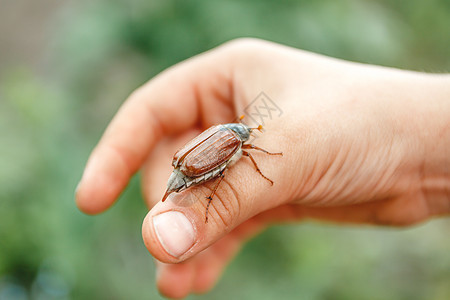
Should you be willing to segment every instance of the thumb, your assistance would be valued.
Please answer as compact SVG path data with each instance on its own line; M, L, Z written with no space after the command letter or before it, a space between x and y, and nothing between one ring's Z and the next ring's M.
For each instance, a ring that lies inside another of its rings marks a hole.
M249 157L244 155L237 163L225 171L223 179L217 178L179 193L171 193L165 202L158 202L148 213L143 223L142 233L145 245L155 258L165 263L175 263L183 261L193 256L211 245L244 221L261 212L279 205L287 200L280 196L286 188L286 183L283 179L283 163L279 163L288 159L288 155L280 156L268 155L262 152L252 150L248 150L262 173L273 181L273 185L257 171L256 166ZM208 209L208 222L206 223L206 210L208 203L207 197L211 195L217 184L219 184ZM282 149L272 149L276 144L278 148L282 143L273 143L273 139L264 149L275 152L282 151Z

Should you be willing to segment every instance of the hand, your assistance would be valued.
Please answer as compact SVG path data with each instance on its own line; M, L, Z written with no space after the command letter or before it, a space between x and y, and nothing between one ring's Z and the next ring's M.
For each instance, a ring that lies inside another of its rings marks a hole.
M245 39L231 42L166 70L133 93L119 111L90 157L76 194L77 204L82 211L91 214L102 212L112 205L135 172L142 168L142 189L150 210L143 224L143 238L148 249L158 261L158 287L163 294L172 297L182 297L192 292L205 292L211 288L225 267L245 241L273 222L301 221L308 218L337 222L391 225L409 225L449 213L450 127L449 76L429 75L342 61L262 41ZM254 156L262 172L275 182L272 186L256 172L250 161L245 157L227 171L209 209L209 222L205 224L206 198L216 182L211 181L178 194L172 194L165 203L160 202L172 169L171 159L176 150L197 134L214 124L229 123L263 90L283 110L283 115L265 124L265 131L253 143L271 152L283 152L283 156L270 156L254 151Z

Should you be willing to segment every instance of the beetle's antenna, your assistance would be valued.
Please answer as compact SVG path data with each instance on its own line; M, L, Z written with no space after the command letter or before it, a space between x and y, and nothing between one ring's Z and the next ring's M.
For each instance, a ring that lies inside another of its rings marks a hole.
M263 126L261 125L257 126L259 127L254 128L250 128L251 131L256 130L261 131L259 132L263 132Z
M236 117L235 120L234 118L232 122L235 123L239 123L243 124L242 120L244 119L245 115L240 115L242 116Z

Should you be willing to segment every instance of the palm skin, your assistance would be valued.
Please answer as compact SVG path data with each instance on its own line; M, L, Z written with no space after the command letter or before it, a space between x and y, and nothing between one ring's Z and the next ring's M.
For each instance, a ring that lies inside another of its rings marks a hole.
M151 209L143 224L143 236L146 246L156 259L158 270L157 285L161 292L169 297L180 298L192 293L202 293L212 288L225 267L245 241L274 222L287 222L315 219L337 222L389 225L410 225L450 211L448 196L435 187L441 184L433 178L448 178L447 166L429 162L428 155L434 151L441 157L442 148L433 145L434 134L422 134L418 128L431 127L439 128L445 122L435 107L421 106L423 91L429 96L434 85L439 86L444 79L422 74L341 61L257 40L238 40L187 61L164 72L133 94L116 116L91 157L77 193L77 205L86 213L98 213L110 206L121 192L133 173L142 168L142 186L144 197ZM254 156L262 172L275 182L273 186L256 173L250 161L244 157L229 169L211 204L209 224L204 224L205 199L215 184L213 180L160 203L171 169L171 159L176 150L197 134L215 124L230 123L263 90L283 111L283 115L265 124L265 131L253 143L272 152L283 152L283 157L273 157L254 151ZM186 253L176 257L167 253L158 241L152 223L153 216L172 210L182 211L193 222L196 232L197 240ZM418 110L426 116L436 114L434 120L413 117ZM449 133L444 131L446 147Z

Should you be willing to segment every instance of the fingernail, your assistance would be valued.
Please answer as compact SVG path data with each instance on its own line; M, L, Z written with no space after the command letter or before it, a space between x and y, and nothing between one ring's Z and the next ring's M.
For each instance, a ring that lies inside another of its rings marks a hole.
M153 219L153 224L158 240L166 251L171 255L175 257L178 257L185 253L195 242L196 234L192 223L188 220L184 214L178 211L170 211L154 216Z

